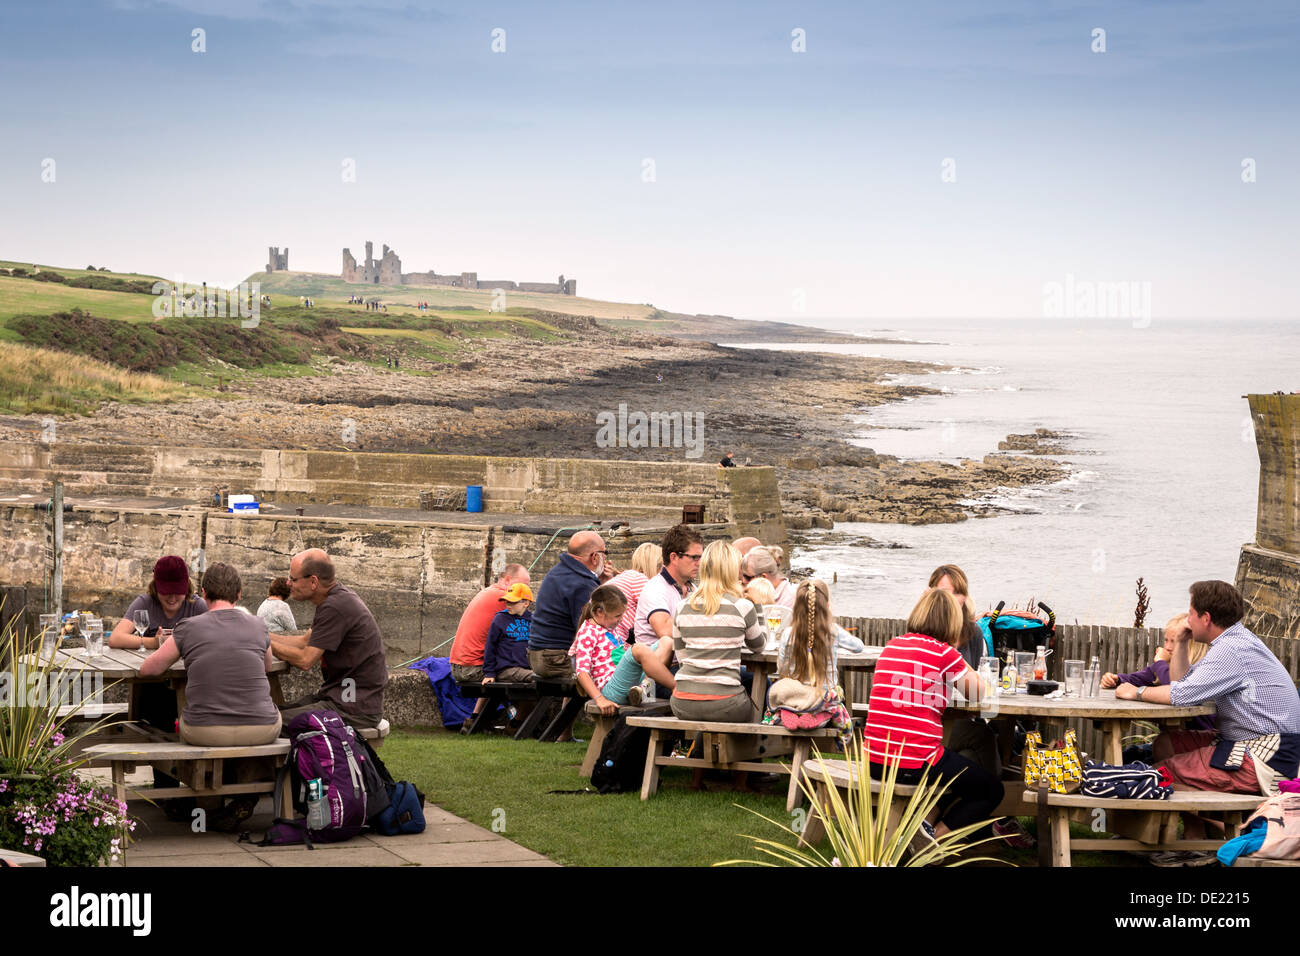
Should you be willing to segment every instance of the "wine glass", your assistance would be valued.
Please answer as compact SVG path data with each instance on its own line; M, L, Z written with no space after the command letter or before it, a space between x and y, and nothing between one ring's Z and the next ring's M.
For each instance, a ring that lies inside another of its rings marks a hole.
M148 610L137 610L133 612L133 619L136 633L143 638L150 625L150 616Z

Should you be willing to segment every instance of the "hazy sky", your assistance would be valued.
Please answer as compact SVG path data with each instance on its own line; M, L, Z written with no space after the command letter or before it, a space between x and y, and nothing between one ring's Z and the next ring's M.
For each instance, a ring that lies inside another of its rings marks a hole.
M1154 317L1295 318L1300 294L1296 236L1300 199L1300 10L1293 2L949 3L458 3L431 9L402 2L124 1L6 6L0 54L0 257L233 283L264 265L267 245L289 246L291 268L338 273L343 245L360 258L366 238L395 247L406 271L478 272L481 277L536 281L576 276L581 294L680 310L787 319L1042 316L1045 283L1148 282ZM193 52L193 29L203 28L206 52ZM1095 28L1105 29L1105 52L1093 52ZM1242 182L1245 159L1254 160L1255 183ZM504 30L504 52L492 51L496 29Z

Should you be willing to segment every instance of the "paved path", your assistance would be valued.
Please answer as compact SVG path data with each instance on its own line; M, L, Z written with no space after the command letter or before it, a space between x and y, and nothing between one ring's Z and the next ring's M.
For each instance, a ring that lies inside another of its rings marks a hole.
M125 855L126 866L229 867L254 866L300 867L325 866L557 866L543 856L435 806L425 804L426 829L423 834L392 837L366 834L340 844L320 844L312 851L303 846L261 847L239 842L236 834L193 831L191 824L169 821L160 808L139 800L130 803L131 814L138 820L133 843ZM245 825L259 839L272 822L272 804L269 796L260 800L257 813ZM107 774L107 770L93 770L93 775Z

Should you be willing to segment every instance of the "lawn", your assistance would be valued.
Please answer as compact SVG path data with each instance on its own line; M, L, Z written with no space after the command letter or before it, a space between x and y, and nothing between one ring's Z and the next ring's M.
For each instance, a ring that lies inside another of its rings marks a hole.
M768 793L753 794L736 791L723 779L709 780L707 793L690 790L690 772L664 769L656 797L641 803L639 794L553 793L586 788L589 782L578 774L586 743L545 744L496 736L466 737L449 731L394 731L380 754L395 778L413 781L431 802L476 824L495 829L506 837L565 865L602 866L708 866L727 859L759 859L745 833L781 840L780 831L742 808L748 808L785 823L793 819L785 810L785 781L772 785ZM1075 852L1072 866L1146 867L1143 859L1124 853ZM1013 850L997 841L980 847L971 855L990 856L1015 866L1036 867L1037 850ZM1021 818L1031 833L1037 828L1033 818ZM1072 823L1076 835L1096 836Z

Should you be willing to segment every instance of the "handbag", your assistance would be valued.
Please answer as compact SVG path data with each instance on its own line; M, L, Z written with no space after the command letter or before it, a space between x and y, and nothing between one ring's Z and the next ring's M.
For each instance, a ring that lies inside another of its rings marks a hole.
M1026 734L1024 757L1024 778L1027 788L1044 787L1052 792L1061 794L1072 793L1080 788L1083 778L1081 763L1076 744L1077 739L1074 730L1067 730L1064 747L1058 750L1041 750L1042 739L1038 731L1031 731Z

